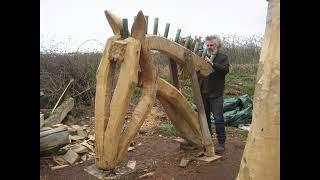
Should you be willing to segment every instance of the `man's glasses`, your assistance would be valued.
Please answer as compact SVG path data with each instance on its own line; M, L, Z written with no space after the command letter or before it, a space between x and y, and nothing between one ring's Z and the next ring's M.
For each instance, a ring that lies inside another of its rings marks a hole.
M207 47L213 47L215 45L212 44L208 44Z

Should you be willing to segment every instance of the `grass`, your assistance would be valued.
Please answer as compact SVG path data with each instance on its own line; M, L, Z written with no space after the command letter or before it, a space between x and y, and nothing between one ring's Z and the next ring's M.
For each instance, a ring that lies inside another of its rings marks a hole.
M225 88L225 98L232 97L247 94L252 97L254 93L256 77L258 65L256 64L248 64L244 65L231 65L230 70L226 77Z
M162 123L159 127L159 133L164 136L170 137L172 136L176 136L176 130L174 126L169 122L166 122Z
M238 131L241 140L243 141L247 141L246 140L248 136L248 134L249 132L245 130L239 129L239 133Z

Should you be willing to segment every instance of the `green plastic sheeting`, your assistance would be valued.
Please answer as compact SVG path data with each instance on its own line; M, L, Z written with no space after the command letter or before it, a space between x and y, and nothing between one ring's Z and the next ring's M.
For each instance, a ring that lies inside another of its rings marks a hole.
M228 126L232 126L237 127L241 124L251 124L252 115L252 111L253 107L252 100L249 95L246 94L241 96L237 97L228 98L224 99L223 109L224 115L225 125ZM214 122L214 118L212 113L211 115L211 119L213 123ZM196 105L192 103L193 108L196 110Z

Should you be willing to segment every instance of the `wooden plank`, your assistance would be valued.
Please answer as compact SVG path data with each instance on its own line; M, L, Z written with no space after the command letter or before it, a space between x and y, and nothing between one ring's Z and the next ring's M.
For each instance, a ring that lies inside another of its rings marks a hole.
M60 126L60 127L53 129L41 132L40 133L40 138L43 137L47 136L51 134L57 133L63 131L67 131L67 127Z
M193 92L195 101L197 106L198 116L199 122L200 120L200 125L203 137L203 142L205 146L209 156L214 156L214 147L212 150L213 144L208 126L205 112L201 94L198 79L193 62L191 51L185 51L185 56L186 66L189 72L191 77L192 87Z
M72 150L70 150L63 156L62 156L64 160L65 160L70 164L72 165L73 164L80 159L80 157L77 153Z
M45 119L44 126L50 126L61 123L63 120L72 109L74 106L74 99L70 97L70 98L63 102L55 111L49 118Z
M180 85L178 77L178 70L176 62L172 59L170 57L169 61L170 79L171 82L173 86L175 86L179 91L180 89ZM176 33L175 40L175 42L178 42L180 36L181 30L182 29L178 29ZM167 38L166 35L165 37Z
M60 105L61 100L65 97L67 91L71 83L74 82L74 79L71 79L63 92L59 98L51 112L52 115L58 105Z
M153 35L157 35L158 31L158 26L159 18L155 18L154 21L153 34Z
M157 50L165 54L171 58L178 64L184 64L185 62L184 52L186 51L186 48L182 46L163 37L150 35L152 36L146 36L146 40L149 41L149 46L151 50ZM207 76L213 72L213 68L206 62L197 55L190 51L191 53L191 59L192 59L195 66L195 68L197 72L199 71L201 75L206 76Z

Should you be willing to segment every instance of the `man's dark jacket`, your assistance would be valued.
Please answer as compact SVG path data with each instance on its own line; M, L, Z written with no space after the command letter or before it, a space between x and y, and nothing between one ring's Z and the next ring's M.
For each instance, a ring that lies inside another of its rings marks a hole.
M210 76L205 77L197 76L199 77L199 81L201 92L204 95L208 97L217 97L222 96L224 92L225 76L229 71L229 62L228 58L225 54L219 53L217 53L217 54L213 61L213 66L214 72L209 75Z

